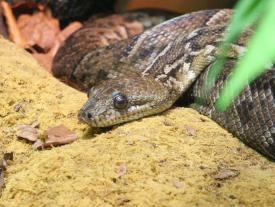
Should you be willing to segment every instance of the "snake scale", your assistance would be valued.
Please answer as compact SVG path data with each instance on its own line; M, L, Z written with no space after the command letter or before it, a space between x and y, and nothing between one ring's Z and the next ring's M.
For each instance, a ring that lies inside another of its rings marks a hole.
M148 30L141 34L116 44L88 52L72 70L68 77L88 92L88 100L79 112L79 118L93 127L104 127L122 123L158 113L170 108L178 99L185 97L188 92L192 98L208 97L202 105L193 104L196 110L212 119L239 138L243 142L272 160L275 158L275 68L271 67L263 74L251 83L247 85L242 92L225 112L217 112L214 107L215 102L219 96L220 90L226 85L227 79L239 58L245 51L245 44L254 31L247 29L241 36L230 48L226 55L227 59L224 65L223 70L216 80L212 89L206 95L203 86L210 68L216 60L218 52L218 47L226 32L226 24L232 14L230 9L200 11L188 14L169 20Z

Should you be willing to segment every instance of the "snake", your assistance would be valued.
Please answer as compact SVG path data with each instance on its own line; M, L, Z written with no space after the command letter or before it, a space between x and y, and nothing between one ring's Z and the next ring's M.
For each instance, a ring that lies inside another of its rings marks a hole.
M88 93L88 99L78 113L79 119L93 127L107 127L135 120L160 113L170 108L179 100L187 101L200 113L209 117L244 143L271 160L275 161L275 67L270 67L256 79L246 85L242 91L225 111L221 112L215 109L215 104L220 95L220 91L225 87L231 74L240 57L245 54L247 42L254 32L251 28L246 29L235 42L231 44L225 55L226 59L221 72L213 83L214 87L208 91L204 90L204 84L207 79L210 70L220 53L219 47L228 31L227 26L233 11L228 9L220 9L216 10L206 10L189 13L166 21L140 34L112 45L92 50L86 53L67 76ZM200 103L193 100L199 100L204 97L204 102Z

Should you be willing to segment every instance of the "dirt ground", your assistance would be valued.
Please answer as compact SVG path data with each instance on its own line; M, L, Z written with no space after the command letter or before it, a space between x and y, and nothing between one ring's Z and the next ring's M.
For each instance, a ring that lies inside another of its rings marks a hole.
M105 132L98 133L78 121L76 117L77 112L86 99L86 95L68 87L55 79L42 69L38 65L29 54L0 38L0 151L1 155L5 152L14 152L14 161L9 163L5 176L6 186L3 190L0 200L0 206L7 207L68 206L72 207L101 206L228 206L274 206L275 200L275 163L268 160L253 150L247 147L211 120L199 114L194 110L185 108L174 108L160 115L146 118L119 126ZM18 124L29 124L36 120L40 122L39 132L43 133L47 128L62 124L78 134L78 140L74 143L42 151L34 151L30 143L20 140L16 136L16 129Z

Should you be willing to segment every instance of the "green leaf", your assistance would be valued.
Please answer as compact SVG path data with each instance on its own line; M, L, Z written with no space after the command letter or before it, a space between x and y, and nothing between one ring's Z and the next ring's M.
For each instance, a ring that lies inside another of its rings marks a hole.
M269 1L270 0L261 0L263 1L255 0L241 0L243 1L239 1L234 10L234 13L228 28L229 33L225 36L225 41L221 44L220 49L220 54L217 60L213 65L212 68L209 73L205 88L206 90L206 94L214 85L216 77L218 76L221 71L226 58L225 58L224 54L228 49L230 44L236 40L239 36L241 32L255 22L260 15L266 8Z
M257 28L255 33L250 40L247 45L247 50L246 54L242 57L227 84L223 90L222 89L221 95L216 104L217 110L225 110L231 103L234 99L243 89L247 83L253 80L262 73L266 70L268 64L271 64L275 59L275 40L274 36L275 32L275 28L273 25L275 21L275 1L265 0L267 1L261 1L257 4L262 4L262 2L265 2L264 11L262 11L262 17Z

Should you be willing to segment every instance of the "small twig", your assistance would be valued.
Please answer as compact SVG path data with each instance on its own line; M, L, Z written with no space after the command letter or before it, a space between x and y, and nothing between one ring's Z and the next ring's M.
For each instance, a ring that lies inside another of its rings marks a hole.
M27 46L26 42L22 36L21 37L20 31L17 25L16 20L14 16L11 8L8 3L4 1L0 1L1 5L3 9L3 14L5 15L7 26L8 24L9 35L11 40L16 44L20 46L25 48Z

